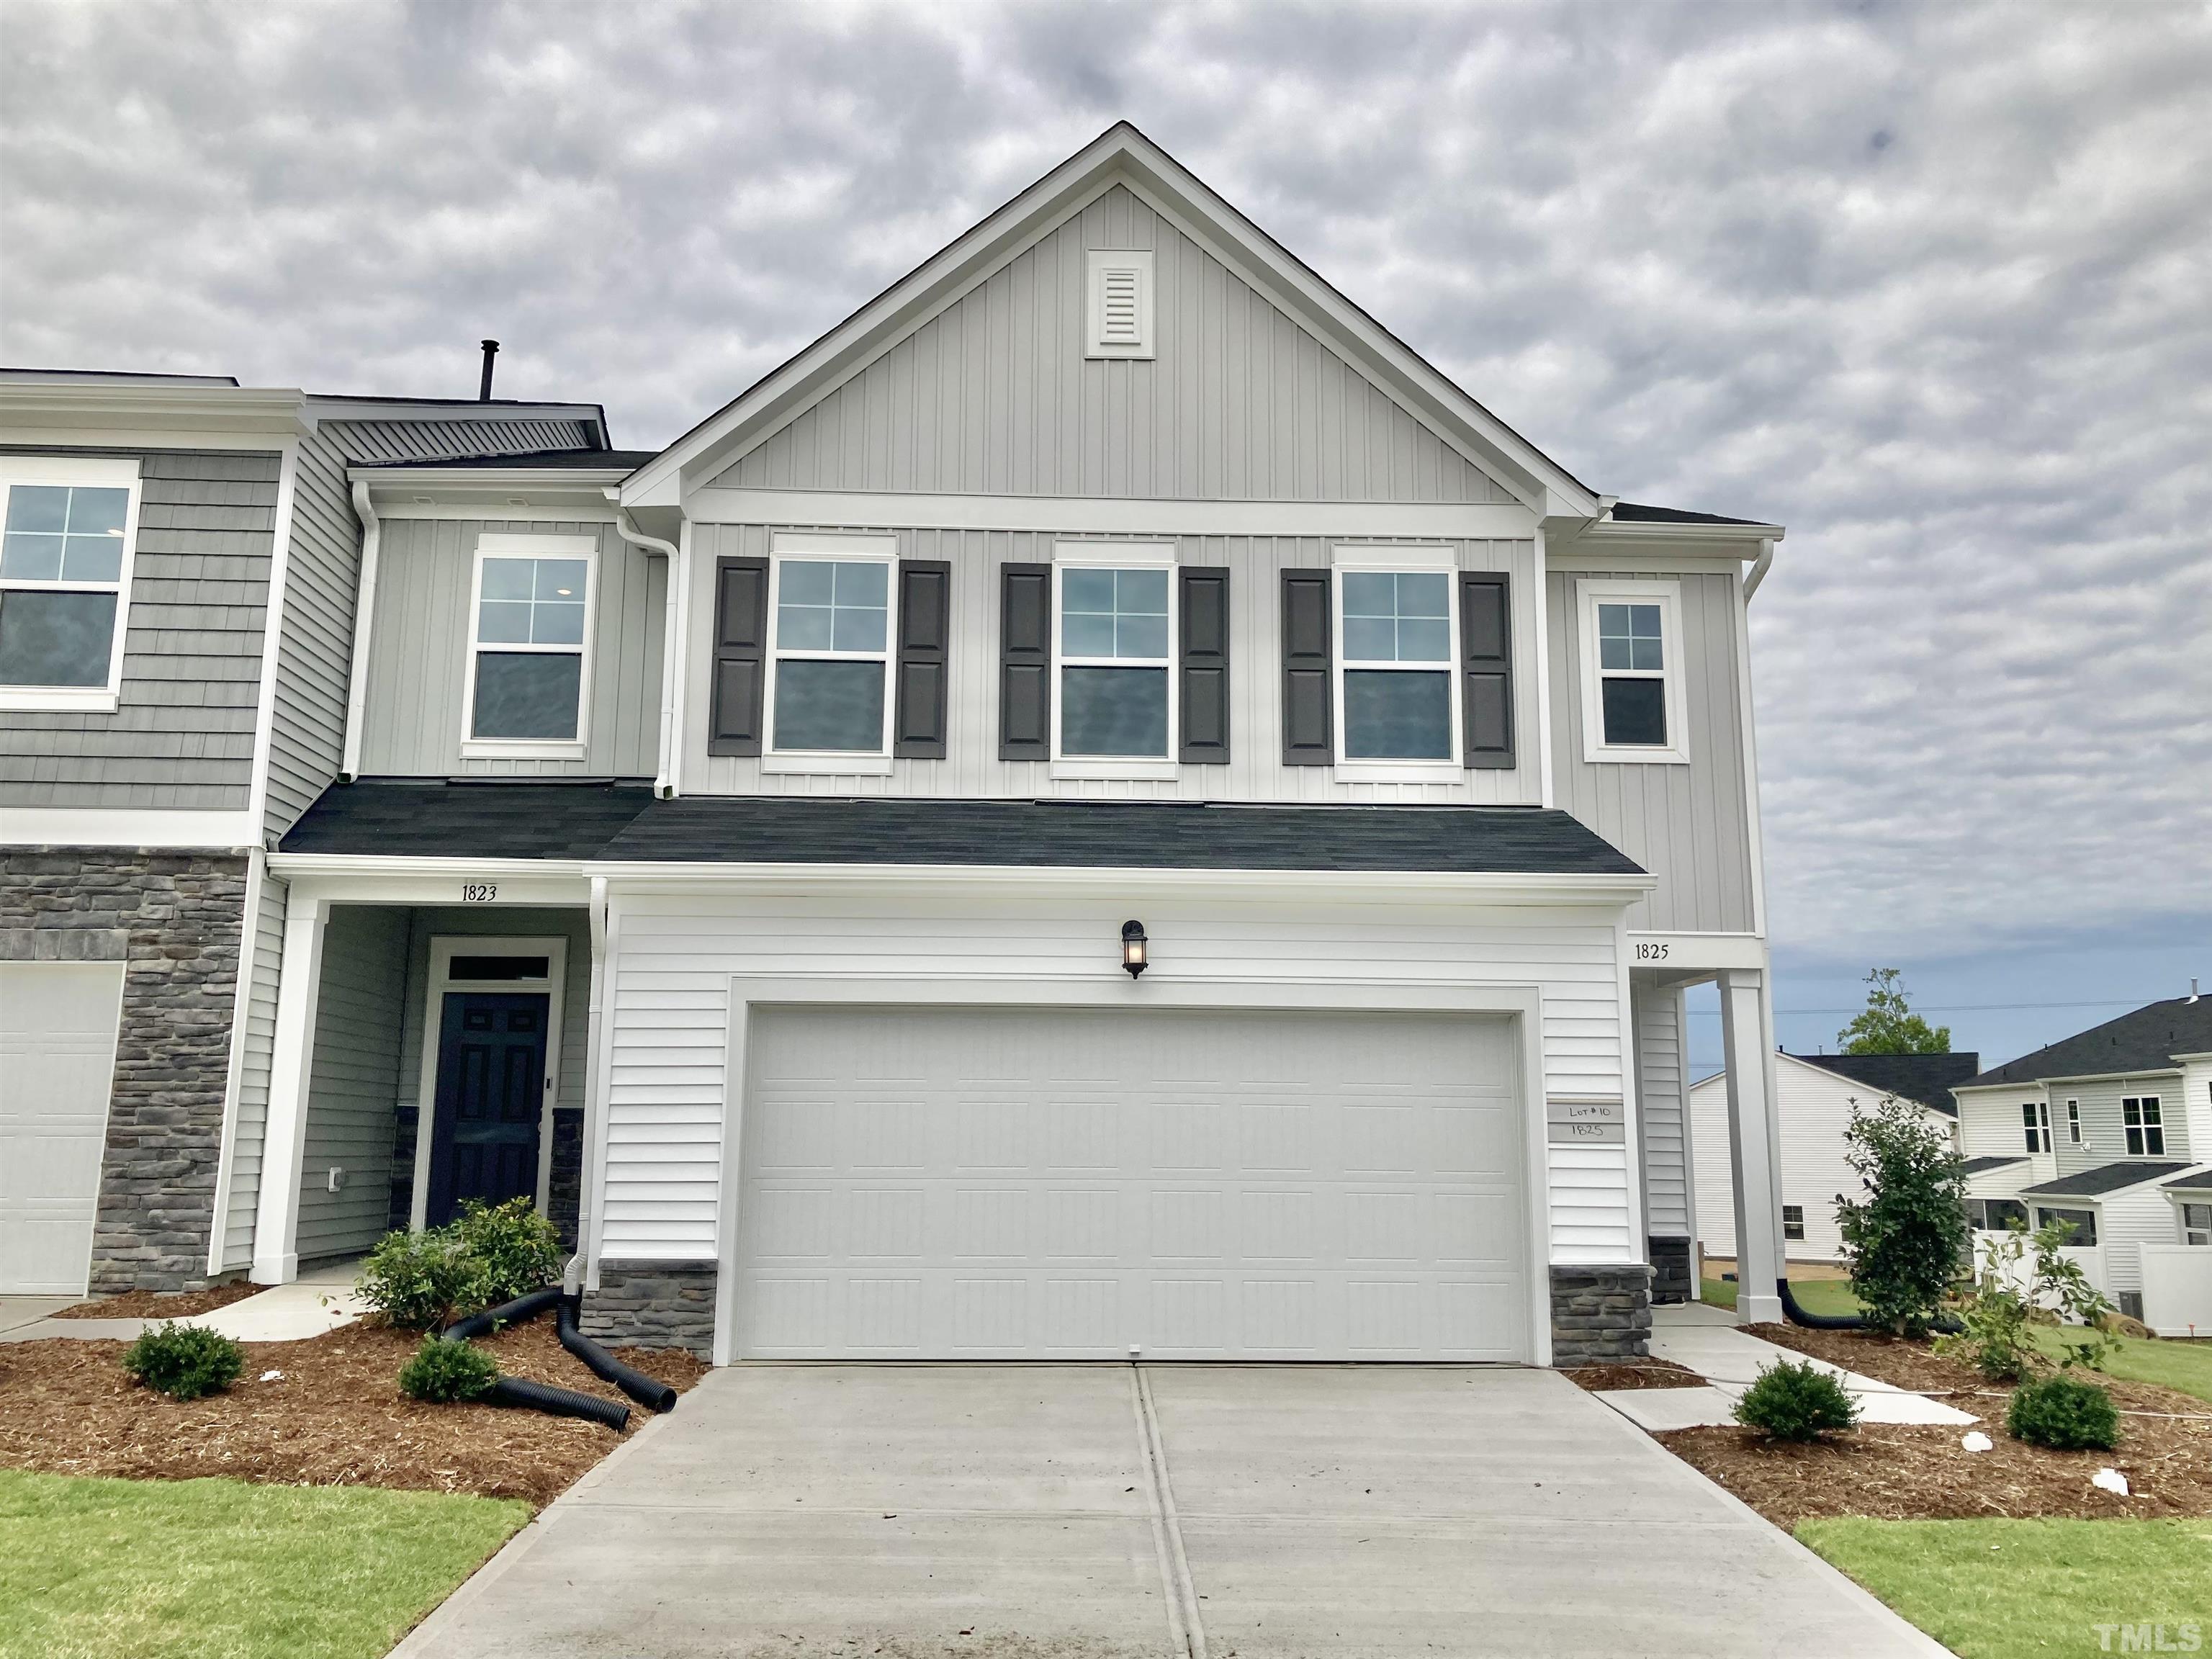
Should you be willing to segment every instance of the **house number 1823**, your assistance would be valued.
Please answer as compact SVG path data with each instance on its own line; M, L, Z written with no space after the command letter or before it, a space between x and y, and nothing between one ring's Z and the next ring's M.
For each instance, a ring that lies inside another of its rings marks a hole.
M495 883L463 883L461 888L461 899L464 903L491 902L496 901L497 889Z
M1665 961L1668 958L1669 945L1665 942L1638 942L1635 947L1635 957L1638 961Z

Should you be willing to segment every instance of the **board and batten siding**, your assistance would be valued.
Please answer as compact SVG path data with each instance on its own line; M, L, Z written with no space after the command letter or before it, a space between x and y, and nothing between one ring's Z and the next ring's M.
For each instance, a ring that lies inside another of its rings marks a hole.
M9 445L7 455L119 457L139 463L141 495L118 706L112 712L0 711L0 806L243 811L249 804L282 456L275 452L37 447Z
M1628 926L1634 931L1749 933L1755 927L1736 625L1738 579L1730 574L1644 572L1552 571L1547 597L1554 772L1558 805L1660 878L1657 888L1630 910ZM1679 582L1687 731L1683 734L1689 764L1589 762L1583 756L1584 723L1595 716L1583 708L1577 581L1601 578Z
M383 524L360 763L363 776L652 776L657 770L665 562L623 540L611 526L597 524L394 519ZM585 757L567 760L465 758L462 756L475 562L479 539L485 533L586 536L598 544L597 574L588 667L590 705Z
M1514 497L1176 226L1118 185L1083 209L725 469L719 485L810 489L1182 499L1507 503ZM1086 361L1086 252L1146 249L1154 252L1157 356L1145 360Z
M332 909L326 928L303 1143L297 1251L302 1262L366 1251L386 1230L394 1142L394 1102L398 1082L409 932L409 913L392 908L339 905ZM331 1170L345 1171L338 1191L329 1190Z
M1643 1139L1647 1233L1652 1237L1675 1237L1692 1236L1686 1115L1687 1091L1684 993L1680 988L1632 987L1632 1003L1637 1034L1638 1114Z
M1390 804L1534 805L1540 803L1533 542L1482 540L1449 542L1463 570L1505 570L1513 577L1516 768L1464 769L1446 783L1337 782L1330 768L1282 765L1281 573L1287 568L1329 568L1334 548L1361 538L1189 536L1121 538L1033 532L909 529L870 532L894 537L900 558L945 561L952 566L947 754L943 760L895 759L889 775L811 775L775 772L775 757L710 757L707 752L715 559L724 556L768 557L778 531L821 533L830 526L699 525L694 536L684 785L686 793L1024 799L1064 798ZM999 759L1000 567L1006 562L1050 562L1060 540L1109 546L1114 539L1174 540L1179 564L1226 567L1231 572L1231 761L1225 765L1183 764L1171 781L1055 780L1050 762L1005 762Z
M963 898L919 886L904 897L617 896L600 1260L716 1260L726 1093L734 1078L727 1049L732 979L739 975L769 981L992 980L1009 985L1096 982L1127 910L1127 900ZM1433 903L1230 902L1146 897L1143 909L1158 968L1194 982L1540 985L1547 1092L1565 1096L1621 1095L1624 1036L1613 912L1559 907L1443 907ZM1631 1174L1626 1146L1548 1149L1549 1259L1563 1264L1641 1261L1643 1241L1631 1237Z
M223 1270L246 1269L251 1264L271 1083L273 1045L289 891L286 882L264 872L253 914L255 920L245 1006L246 1031L240 1061L238 1106L232 1130L232 1171L227 1212L222 1218Z

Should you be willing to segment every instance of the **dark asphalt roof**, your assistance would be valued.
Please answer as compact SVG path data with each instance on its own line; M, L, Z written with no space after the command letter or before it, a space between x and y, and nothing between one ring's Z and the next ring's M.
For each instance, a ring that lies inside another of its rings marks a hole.
M2094 1197L2173 1176L2192 1166L2187 1162L2155 1162L2135 1160L2116 1163L2063 1176L2052 1181L2021 1189L2020 1196L2048 1197Z
M282 842L284 853L647 861L1557 874L1640 874L1639 866L1564 811L1522 808L1240 806L1127 802L719 797L656 800L643 785L371 780L329 788Z
M2212 1167L2209 1167L2198 1172L2165 1183L2166 1189L2191 1191L2212 1190Z
M356 467L384 470L519 469L575 468L635 471L660 452L574 449L571 448L516 453L489 454L438 459L411 459L355 462Z
M1978 1052L1932 1054L1796 1054L1792 1057L1881 1091L1956 1116L1957 1108L1949 1089L1975 1075L1980 1063Z
M2173 1069L2173 1054L2212 1051L2212 996L2196 999L2179 998L2156 1002L1970 1079L1959 1086L1978 1086L2028 1082L2044 1079L2100 1075Z
M2014 1164L2027 1162L2023 1154L2006 1156L1982 1156L1966 1160L1961 1167L1962 1173L1970 1176Z
M1616 501L1609 517L1615 522L1631 522L1753 526L1765 522L1633 502Z

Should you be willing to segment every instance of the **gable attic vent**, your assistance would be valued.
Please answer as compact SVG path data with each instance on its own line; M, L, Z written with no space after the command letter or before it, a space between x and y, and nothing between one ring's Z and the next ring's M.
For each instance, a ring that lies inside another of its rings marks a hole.
M1085 357L1149 359L1156 356L1153 321L1153 253L1142 251L1091 251L1088 255L1088 336Z

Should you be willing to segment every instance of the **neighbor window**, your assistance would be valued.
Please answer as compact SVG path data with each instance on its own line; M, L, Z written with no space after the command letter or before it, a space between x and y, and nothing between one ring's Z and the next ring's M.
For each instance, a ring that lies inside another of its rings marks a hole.
M769 747L775 753L883 757L889 754L887 680L890 640L890 603L892 559L884 557L779 556L774 562L774 650Z
M1062 547L1056 567L1058 695L1056 756L1074 761L1169 763L1174 691L1170 655L1175 583L1171 548L1143 549L1146 562L1106 562L1121 550Z
M2002 1231L2018 1226L2024 1229L2027 1222L2027 1207L2018 1200L2008 1199L1970 1199L1966 1202L1970 1224L1977 1230Z
M526 746L556 744L579 749L584 738L584 707L594 544L586 538L483 537L479 543L466 753L515 747L522 754L556 752Z
M2130 1157L2160 1157L2165 1153L2161 1103L2160 1097L2124 1097L2121 1103L2127 1152Z
M1589 761L1686 762L1686 707L1677 584L1592 580L1580 582L1585 756Z
M2098 1243L2095 1212L2088 1209L2059 1209L2039 1207L2036 1213L2039 1228L2056 1221L2068 1224L2073 1230L2063 1241L2066 1248L2089 1248Z
M1802 1206L1784 1205L1782 1209L1783 1234L1785 1241L1802 1241L1805 1237L1804 1215Z
M2081 1126L2079 1100L2069 1098L2066 1103L2066 1114L2069 1144L2077 1147L2084 1145Z
M2024 1103L2021 1107L2025 1132L2026 1149L2030 1154L2051 1152L2051 1139L2047 1103Z
M1453 649L1455 571L1447 556L1405 558L1405 550L1376 549L1338 553L1336 590L1339 729L1343 734L1340 758L1355 765L1373 761L1445 768L1459 763L1460 702Z
M2212 1203L2202 1204L2189 1203L2180 1206L2184 1243L2195 1246L2212 1246Z
M0 708L110 711L115 707L137 507L137 465L132 460L0 458Z

